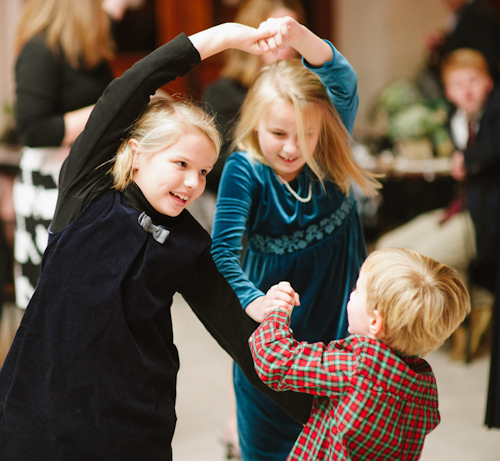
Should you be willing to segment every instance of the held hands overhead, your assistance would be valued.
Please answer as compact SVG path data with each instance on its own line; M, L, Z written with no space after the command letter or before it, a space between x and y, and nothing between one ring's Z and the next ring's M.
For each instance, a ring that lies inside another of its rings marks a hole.
M259 55L266 53L275 53L288 46L293 47L313 65L321 65L325 62L332 59L333 55L330 46L308 29L290 17L270 18L262 23L258 29L237 23L226 23L215 26L190 36L190 40L198 51L202 60L230 48L238 49L252 54Z
M270 18L262 23L259 27L258 31L268 31L269 36L258 41L260 49L264 52L270 52L277 53L279 49L283 49L288 46L294 47L297 46L307 29L296 21L290 17L284 17L280 18Z

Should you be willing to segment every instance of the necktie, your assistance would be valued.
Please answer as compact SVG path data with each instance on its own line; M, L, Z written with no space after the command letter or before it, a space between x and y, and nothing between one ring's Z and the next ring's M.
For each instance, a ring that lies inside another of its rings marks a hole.
M444 215L440 223L443 224L456 214L462 211L466 208L467 203L466 199L465 186L460 184L457 191L455 196L450 204L445 211ZM477 128L477 124L476 121L469 119L468 122L468 135L467 144L466 148L468 149L472 147L475 141Z
M468 133L467 148L470 148L474 144L476 136L477 127L477 123L473 120L468 120Z

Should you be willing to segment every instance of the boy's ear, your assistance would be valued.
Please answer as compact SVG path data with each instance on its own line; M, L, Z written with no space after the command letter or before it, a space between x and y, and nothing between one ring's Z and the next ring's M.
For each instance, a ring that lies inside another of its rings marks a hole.
M385 336L383 320L380 314L376 309L371 313L371 317L369 325L369 330L373 337L380 340L384 338Z

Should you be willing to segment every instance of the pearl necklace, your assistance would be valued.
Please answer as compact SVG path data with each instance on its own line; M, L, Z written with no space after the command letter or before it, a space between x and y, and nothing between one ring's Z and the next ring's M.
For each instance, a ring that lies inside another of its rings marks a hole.
M280 183L283 184L292 195L297 200L302 203L306 203L310 201L312 197L312 183L309 183L309 188L307 197L304 198L299 196L291 187L288 182L283 179L280 175L276 175Z

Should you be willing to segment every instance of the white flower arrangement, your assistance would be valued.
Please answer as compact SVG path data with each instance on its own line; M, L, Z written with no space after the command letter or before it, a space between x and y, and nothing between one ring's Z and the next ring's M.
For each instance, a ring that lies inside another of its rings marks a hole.
M435 132L443 126L442 116L440 112L433 110L423 104L415 104L402 111L395 114L389 119L389 135L394 141L415 140L433 136Z

